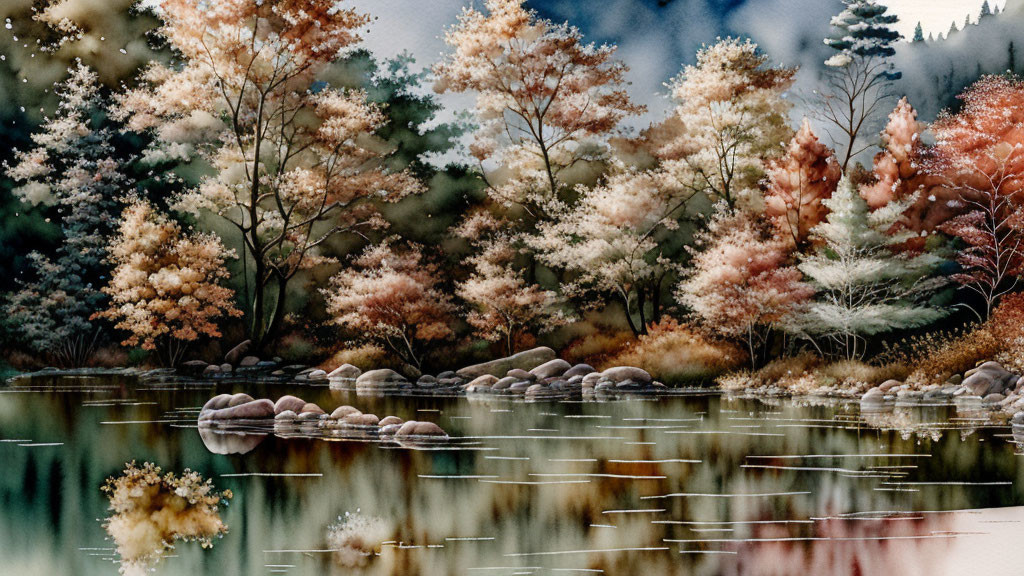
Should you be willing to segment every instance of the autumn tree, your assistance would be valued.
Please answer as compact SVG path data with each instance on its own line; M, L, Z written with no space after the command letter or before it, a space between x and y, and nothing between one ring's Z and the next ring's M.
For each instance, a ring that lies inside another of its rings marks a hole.
M768 177L765 195L766 213L778 228L782 237L797 251L805 250L810 244L810 231L823 220L827 212L823 201L831 197L842 175L832 150L818 140L806 118L801 128L789 143L784 156L770 163L767 172Z
M757 221L747 212L731 212L723 208L716 213L709 222L707 230L698 235L690 274L678 286L677 299L690 308L702 325L717 335L744 343L749 353L752 367L756 368L774 329L784 324L815 291L803 281L801 272L789 264L790 250L788 240L779 237L771 225Z
M100 290L101 281L109 271L105 262L107 242L114 231L121 206L120 198L130 184L115 153L110 128L94 118L103 114L96 74L78 61L69 71L69 77L56 88L59 104L55 115L45 120L40 131L32 135L33 147L15 152L15 163L6 166L7 175L19 184L13 193L25 203L56 208L63 240L53 259L36 250L30 253L30 278L22 281L20 289L11 296L5 308L9 324L32 350L53 356L62 365L81 366L88 362L99 340L100 327L89 318L103 306L106 298Z
M983 302L983 310L976 311L980 317L987 318L999 298L1016 287L1024 268L1024 195L1024 81L1003 76L985 76L960 96L964 105L959 113L943 113L933 126L936 142L928 171L940 177L948 188L958 193L958 203L961 213L944 224L941 230L960 240L965 247L958 252L957 260L963 271L954 278L964 287L978 294Z
M181 57L174 67L154 62L143 73L141 87L126 91L120 100L120 116L132 129L153 131L157 138L150 159L201 157L214 170L178 201L177 207L194 212L208 210L226 219L237 229L244 263L250 336L261 347L277 335L287 308L289 282L301 271L333 260L318 252L323 243L342 233L361 234L384 225L375 205L397 200L420 187L406 172L392 173L381 167L388 153L374 135L385 120L379 107L368 102L363 91L338 89L318 81L318 75L360 40L356 31L367 23L367 17L328 0L281 0L272 2L177 0L160 0L154 8L162 23L158 33Z
M646 334L649 323L659 323L662 311L662 295L665 283L678 272L679 227L694 192L677 181L674 176L661 170L634 171L621 167L619 172L610 176L604 184L591 188L580 187L578 200L572 208L561 209L551 223L542 224L537 235L528 241L538 252L540 260L547 265L570 273L570 279L562 288L562 292L579 301L588 301L591 306L606 301L616 301L622 306L627 322L635 335Z
M475 93L476 99L475 113L480 126L470 151L477 160L495 162L509 172L491 187L491 194L499 204L519 205L540 219L565 189L564 172L600 153L601 139L614 131L622 118L641 112L644 108L632 103L625 90L626 65L614 58L615 46L587 44L578 29L544 19L524 6L524 0L485 0L486 12L465 7L456 25L446 32L445 41L452 50L435 67L438 92Z
M912 196L871 211L852 180L844 178L831 198L823 201L829 213L826 219L812 230L818 249L800 256L799 269L807 276L817 292L814 300L789 322L788 329L811 338L823 339L837 355L849 359L860 358L866 350L866 337L898 329L916 328L927 325L944 316L945 312L927 303L944 279L930 277L941 260L928 252L918 253L894 250L914 233L897 230L895 225L916 198Z
M893 67L892 58L895 54L894 44L902 37L892 26L898 22L898 16L888 13L888 8L875 0L844 0L844 10L831 20L833 34L825 40L825 44L837 52L826 61L826 89L821 92L816 114L839 134L832 135L844 174L853 158L870 147L871 143L863 143L863 131L870 128L880 110L890 101L892 84L903 76Z
M694 190L709 196L713 202L724 201L730 210L738 206L759 211L763 206L759 184L765 175L765 162L781 155L783 143L792 136L787 116L791 104L783 97L794 81L795 69L769 66L769 60L752 41L728 38L699 51L696 65L688 66L669 85L676 106L673 117L649 132L650 147L667 169L673 171Z
M443 291L439 267L424 257L421 246L413 245L398 250L394 245L396 240L392 239L369 247L353 261L351 267L341 271L331 279L329 288L321 291L325 298L332 323L385 347L406 363L418 369L422 367L426 346L450 338L453 334L450 327L455 309L450 296Z
M109 308L95 315L116 322L115 328L130 332L121 344L156 351L168 367L176 365L190 344L202 336L216 338L221 336L216 322L226 316L241 316L233 304L234 292L222 284L229 278L224 259L234 256L214 234L185 233L177 223L157 211L146 201L134 201L123 213L118 233L108 250L109 260L114 266L109 282L102 290L110 299Z

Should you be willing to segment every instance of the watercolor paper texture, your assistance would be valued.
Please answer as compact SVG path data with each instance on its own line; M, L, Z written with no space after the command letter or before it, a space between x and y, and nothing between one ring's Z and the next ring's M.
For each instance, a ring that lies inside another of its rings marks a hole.
M0 2L0 563L0 573L32 576L326 574L408 575L605 574L1011 576L1024 561L1024 310L1024 0L609 0L601 3L558 0L7 0Z

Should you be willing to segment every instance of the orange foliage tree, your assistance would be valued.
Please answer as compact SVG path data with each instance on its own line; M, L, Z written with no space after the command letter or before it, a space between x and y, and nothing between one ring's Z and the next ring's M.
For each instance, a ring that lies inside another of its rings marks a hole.
M108 249L109 259L114 267L109 283L102 289L111 299L109 308L95 315L114 321L118 329L127 330L131 335L121 343L126 346L140 346L144 349L156 351L167 365L173 366L180 360L188 345L203 335L214 338L222 336L216 323L221 317L242 315L232 304L234 292L221 284L229 277L224 265L225 259L234 256L233 252L225 250L219 238L211 234L185 234L178 224L157 211L148 202L136 201L124 210L118 235Z
M259 347L275 337L285 313L289 282L302 270L331 261L317 252L322 243L342 232L356 233L385 224L376 211L376 201L395 201L421 187L407 172L390 173L383 168L386 147L372 135L386 122L383 113L361 91L336 89L317 82L317 76L360 40L356 32L369 18L330 0L283 0L256 2L249 0L159 0L154 9L163 23L158 32L181 57L177 65L152 63L143 74L141 85L122 94L117 116L133 129L154 131L156 144L145 156L152 162L200 157L215 170L178 202L178 207L196 213L206 209L228 220L239 231L246 274L246 292L252 291L249 324L251 337Z

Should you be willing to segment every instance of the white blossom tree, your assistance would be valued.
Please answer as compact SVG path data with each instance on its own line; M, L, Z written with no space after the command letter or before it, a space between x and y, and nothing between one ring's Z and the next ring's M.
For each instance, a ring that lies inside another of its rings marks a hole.
M681 185L673 175L662 170L634 171L620 167L620 172L611 176L602 185L591 188L579 187L579 200L573 207L560 210L553 221L540 226L539 233L527 241L538 252L540 261L553 268L568 271L570 280L562 286L563 293L594 306L608 300L616 301L622 306L627 322L635 335L646 334L648 324L660 321L664 283L679 271L678 254L681 250L678 240L680 221L685 215L688 202L696 192Z
M688 66L668 85L676 105L673 118L648 132L649 146L667 170L673 171L693 189L709 196L713 202L724 201L729 209L740 207L758 211L764 206L759 185L765 175L765 162L780 156L793 133L787 117L791 105L784 95L794 81L795 69L769 66L767 58L752 41L727 38L699 51L696 65Z

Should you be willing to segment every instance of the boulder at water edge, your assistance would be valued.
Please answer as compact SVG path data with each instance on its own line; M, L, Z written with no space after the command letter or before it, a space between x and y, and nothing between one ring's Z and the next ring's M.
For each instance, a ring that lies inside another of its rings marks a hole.
M200 422L212 421L235 420L271 419L275 417L274 405L270 400L264 399L260 399L231 407L207 411L200 414L199 419Z
M601 373L601 377L616 383L627 381L631 381L642 385L646 385L651 383L653 379L649 373L642 369L634 367L623 366L610 368Z
M328 374L328 379L356 379L363 373L357 366L345 363Z
M245 340L226 353L224 358L225 363L234 364L238 364L249 352L253 345L251 340Z
M530 370L530 373L540 379L550 378L556 376L560 376L573 367L567 361L560 359L554 359L534 368Z
M415 437L419 436L440 437L447 437L447 433L439 426L432 422L410 421L403 423L394 436L403 437Z
M357 390L379 390L390 389L407 384L406 378L391 369L379 369L365 372L360 375L356 380L356 386Z
M511 369L531 370L556 358L556 354L550 347L540 347L518 353L511 356L463 368L456 372L458 376L469 379L488 374L498 377L506 376Z
M306 405L306 401L290 395L280 397L275 404L275 414L280 414L286 411L291 411L297 414L301 412L303 407Z

